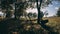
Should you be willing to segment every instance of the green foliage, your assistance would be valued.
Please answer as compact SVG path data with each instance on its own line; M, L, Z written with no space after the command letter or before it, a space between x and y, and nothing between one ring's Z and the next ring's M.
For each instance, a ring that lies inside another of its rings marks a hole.
M42 3L42 7L41 5L42 8L46 7L50 4L52 4L52 0L43 0Z
M26 2L16 2L15 5L15 14L14 12L15 16L19 17L24 15L25 17L27 13L26 11L25 11L27 7L27 6Z
M2 10L7 10L2 12L6 13L6 17L11 17L11 12L12 14L11 10L13 10L13 8L7 0L3 0L1 1L2 5L1 3Z

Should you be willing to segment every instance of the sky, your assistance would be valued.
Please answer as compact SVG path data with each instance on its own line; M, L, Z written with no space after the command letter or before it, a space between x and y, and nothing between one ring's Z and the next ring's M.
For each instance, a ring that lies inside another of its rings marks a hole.
M43 9L40 10L44 12L47 11L48 15L47 16L49 17L55 15L56 15L57 11L60 6L60 2L58 1L52 1L52 4L49 4L48 7L47 7ZM38 13L37 10L37 8L31 9L32 8L28 9L27 10L28 14L29 12L36 13L34 12Z
M56 15L57 11L60 6L60 2L58 1L52 1L52 4L49 4L48 7L47 7L43 9L40 10L44 12L47 11L48 15L47 16L49 17L55 15ZM37 8L32 9L30 8L26 10L27 13L31 12L34 13L38 13L37 10ZM0 12L1 15L3 13L1 12Z

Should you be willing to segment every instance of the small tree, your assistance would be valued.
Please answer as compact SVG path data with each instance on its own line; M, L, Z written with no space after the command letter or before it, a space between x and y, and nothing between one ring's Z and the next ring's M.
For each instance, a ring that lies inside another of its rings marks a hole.
M48 13L46 10L44 13L45 17L47 17Z
M32 12L28 13L28 17L30 17L30 18L34 15L31 13Z
M57 16L60 17L60 7L57 12Z
M37 14L35 13L33 13L33 17L37 17Z

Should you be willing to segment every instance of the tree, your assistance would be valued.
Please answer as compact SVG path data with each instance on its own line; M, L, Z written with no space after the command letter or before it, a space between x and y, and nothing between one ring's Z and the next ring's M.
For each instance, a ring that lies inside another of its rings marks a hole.
M40 8L43 8L49 5L49 3L50 5L52 1L50 0L39 0L41 1L37 0L36 0L37 4L36 2L38 13L38 23L42 20L43 14L43 12L42 14L40 10L42 9ZM39 2L41 3L38 3Z
M48 14L46 10L44 13L44 14L46 18Z
M49 31L49 33L47 34L58 34L56 33L52 31L51 32L52 28L46 25L45 24L49 21L47 20L42 20L41 13L40 9L41 8L42 0L40 0L40 6L39 8L38 4L38 0L35 1L37 1L36 5L37 4L38 15L38 19L37 23L41 25L41 27L45 28L44 29Z
M60 7L57 12L57 16L60 17Z

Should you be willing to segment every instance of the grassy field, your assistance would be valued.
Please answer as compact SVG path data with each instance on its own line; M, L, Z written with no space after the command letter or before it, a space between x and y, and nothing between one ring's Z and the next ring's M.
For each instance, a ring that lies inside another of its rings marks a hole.
M46 25L52 27L54 31L59 32L59 34L60 34L60 17L50 17L46 18L42 18L44 19L48 19L49 21L50 22L46 23Z
M49 21L47 24L47 25L52 27L57 26L59 26L60 24L60 17L50 17L46 18L42 18L44 19L48 19Z

